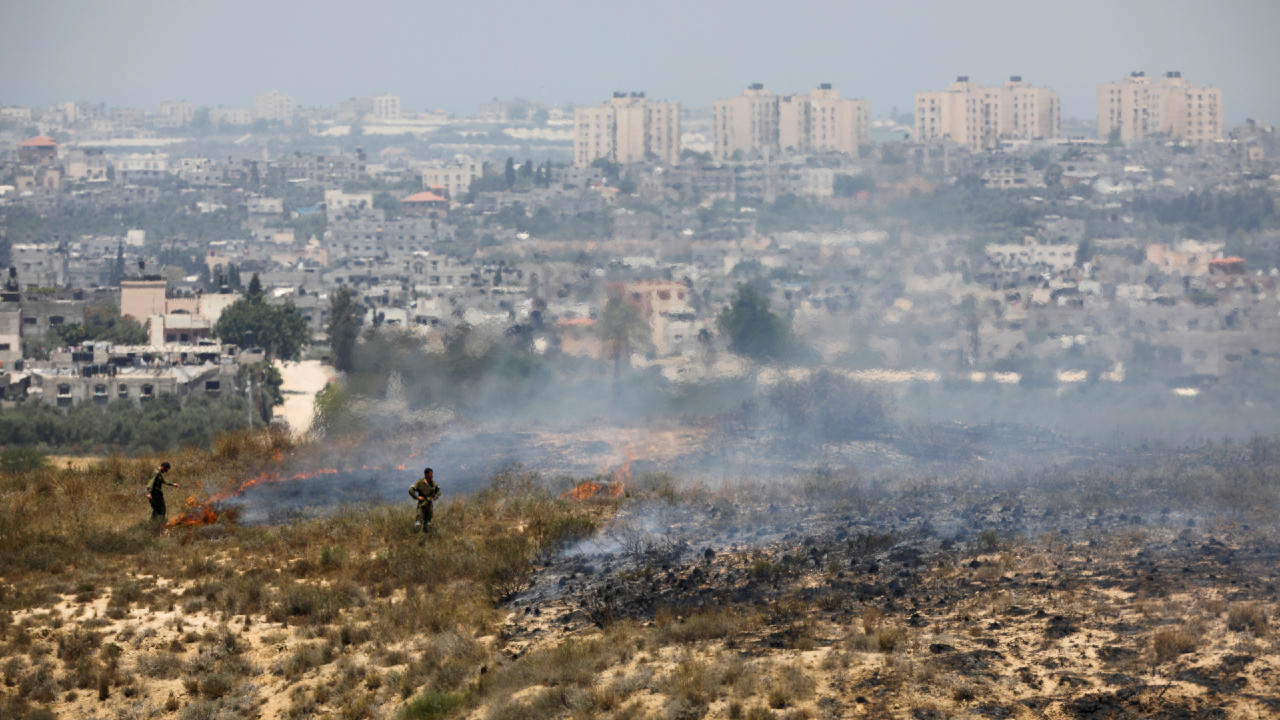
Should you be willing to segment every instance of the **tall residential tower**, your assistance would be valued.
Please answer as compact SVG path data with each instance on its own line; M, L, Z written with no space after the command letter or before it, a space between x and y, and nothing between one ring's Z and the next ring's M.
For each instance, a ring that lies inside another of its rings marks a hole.
M715 101L713 127L715 157L719 159L769 157L780 151L800 153L819 153L834 152L857 155L860 145L869 141L869 101L857 99L842 99L829 83L824 83L810 93L780 96L774 94L759 83L753 83L738 96Z
M1003 140L1031 140L1053 138L1059 135L1061 109L1058 93L1050 88L1034 87L1015 74L1003 86L982 86L970 81L968 76L960 76L943 91L917 92L915 110L915 136L918 141L947 140L978 150L993 149Z
M1135 72L1120 82L1100 84L1098 88L1097 123L1100 139L1131 143L1150 135L1162 135L1170 139L1197 142L1219 140L1223 138L1221 89L1214 87L1199 87L1188 85L1179 72L1173 71L1154 81L1143 72Z
M574 165L587 166L601 157L618 164L654 160L670 165L678 164L680 153L680 104L649 99L641 92L616 92L609 101L598 105L576 108L574 118Z

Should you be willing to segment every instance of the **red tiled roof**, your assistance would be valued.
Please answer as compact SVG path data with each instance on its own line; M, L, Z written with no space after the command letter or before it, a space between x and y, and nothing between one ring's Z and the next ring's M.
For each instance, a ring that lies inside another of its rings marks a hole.
M407 197L400 201L403 203L422 203L445 202L445 198L435 193L428 191L423 191Z
M21 142L19 146L22 147L56 147L56 143L50 136L36 136Z
M1211 260L1209 264L1232 264L1243 263L1245 262L1244 258L1237 256L1230 256L1228 257L1220 258Z

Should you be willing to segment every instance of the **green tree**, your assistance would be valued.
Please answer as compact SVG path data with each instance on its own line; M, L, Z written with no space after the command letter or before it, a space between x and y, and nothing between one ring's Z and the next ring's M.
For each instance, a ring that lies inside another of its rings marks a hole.
M738 284L735 296L729 305L721 311L717 319L717 327L730 338L729 349L733 352L758 362L782 359L790 353L789 343L790 332L786 321L771 311L769 298L752 283Z
M112 272L109 284L112 286L118 287L123 279L125 274L125 266L122 241L117 245L117 253Z
M355 415L351 406L351 396L340 384L330 383L317 393L314 409L313 427L323 433L338 432L352 428Z
M620 165L612 162L606 158L600 157L592 162L592 166L601 169L606 180L612 184L616 184L620 180L621 169Z
M642 315L639 307L627 299L619 287L610 291L608 299L597 324L597 331L602 343L606 356L614 362L615 383L620 377L624 362L629 365L631 355L638 351L647 351L652 348L652 337L649 325Z
M250 302L258 303L262 303L264 298L264 293L261 282L257 273L253 273L247 290L246 297Z
M374 196L373 201L374 208L384 210L385 216L387 220L394 220L401 217L402 209L400 199L388 191L381 191Z
M295 359L300 356L302 348L307 339L306 321L292 303L276 306L266 304L259 294L258 299L242 298L225 309L213 329L214 334L225 342L244 348L261 346L269 356L284 359Z
M80 323L68 323L56 327L55 331L62 344L70 346L77 345L87 341L105 341L120 345L138 345L146 343L148 339L146 328L133 318L121 316L116 305L92 305L85 309L84 321Z
M354 366L354 351L358 335L359 317L359 308L350 289L344 286L331 296L328 332L333 362L336 368L343 371L351 371Z
M876 185L874 179L867 173L861 173L856 175L838 174L834 176L833 190L836 197L852 197L863 191L874 192Z
M273 413L273 408L283 403L282 385L283 381L281 374L278 369L270 361L263 361L245 366L241 370L241 383L250 382L252 390L251 396L255 413L264 423L270 423Z

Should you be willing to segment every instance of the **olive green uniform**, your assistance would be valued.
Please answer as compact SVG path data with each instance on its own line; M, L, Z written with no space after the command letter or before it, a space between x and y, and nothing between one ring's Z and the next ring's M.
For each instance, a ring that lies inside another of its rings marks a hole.
M433 515L433 504L440 494L440 489L433 479L422 477L409 490L410 495L417 500L417 508L416 519L414 528L415 532L419 530L426 532L430 526Z

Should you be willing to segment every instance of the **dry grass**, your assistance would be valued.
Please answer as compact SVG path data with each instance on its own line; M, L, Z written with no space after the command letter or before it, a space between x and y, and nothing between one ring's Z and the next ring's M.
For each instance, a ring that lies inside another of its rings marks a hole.
M0 587L0 618L72 595L80 606L104 597L104 618L77 617L73 624L58 611L32 616L43 628L37 633L0 623L5 658L0 703L17 697L27 704L4 716L27 717L41 706L73 708L82 699L105 694L108 706L137 692L132 673L147 683L182 680L182 692L164 705L183 718L250 716L264 700L256 689L278 678L289 686L326 679L309 691L291 693L282 711L293 716L373 717L390 714L424 688L437 688L405 708L410 717L431 717L435 707L457 708L476 697L478 668L500 664L493 648L475 638L496 633L502 618L493 603L526 586L536 556L592 531L605 505L571 503L551 494L536 478L516 472L499 475L489 490L445 503L438 509L438 532L424 544L406 533L408 509L386 506L347 509L325 519L274 526L241 527L221 519L216 526L157 531L147 523L141 488L159 458L110 458L92 467L55 467L0 479L0 573L15 585ZM224 436L209 453L191 449L166 454L182 484L216 490L271 466L274 454L291 450L286 436L268 433ZM584 679L599 669L599 664L574 663L561 653L539 671L567 681ZM380 657L384 671L351 661L349 653ZM98 651L108 639L126 650L125 656L103 657ZM182 618L234 620L234 624L186 626ZM173 619L159 624L147 618L170 612ZM95 497L92 514L77 498ZM269 662L250 661L246 648Z
M1130 593L1126 576L1101 593L1067 565L1085 557L1094 573L1108 553L1137 553L1161 538L1157 531L1096 532L1091 543L1055 533L1033 543L1008 530L992 531L925 561L902 597L823 594L822 589L851 578L908 538L860 530L846 541L856 567L772 549L717 553L715 563L740 568L749 581L778 591L720 606L670 606L646 621L613 616L574 635L562 629L558 607L543 616L537 639L509 644L502 600L521 590L563 542L589 534L614 505L563 501L535 477L504 472L484 491L440 504L436 535L409 537L407 506L350 507L323 519L249 528L222 521L215 526L158 533L146 525L138 490L158 458L111 458L90 469L54 467L0 481L0 717L36 718L46 707L64 717L498 718L670 718L953 717L1022 712L1013 699L1089 692L1124 674L1202 672L1225 654L1259 659L1244 676L1253 684L1275 672L1274 601L1241 591L1178 595L1152 582ZM213 451L187 450L167 455L188 483L217 488L260 469L288 440L269 436L224 437ZM1203 496L1232 508L1269 481L1255 476L1239 482L1187 471L1174 493ZM1137 471L1082 496L1083 505L1102 507L1124 493L1150 492L1155 477ZM661 478L633 490L676 501L675 484ZM860 485L840 501L853 508L871 502L871 491ZM831 491L823 477L799 487L802 496L818 498ZM73 501L89 494L98 499L90 513ZM695 488L699 501L723 503L723 498ZM1083 670L1095 653L1100 674Z
M1195 651L1199 644L1198 637L1188 627L1182 626L1158 628L1150 636L1150 648L1155 664L1161 664L1167 662L1181 655Z
M1229 629L1236 631L1247 631L1258 637L1265 637L1269 629L1269 623L1265 608L1261 604L1250 602L1239 602L1230 604L1227 614L1227 625Z

